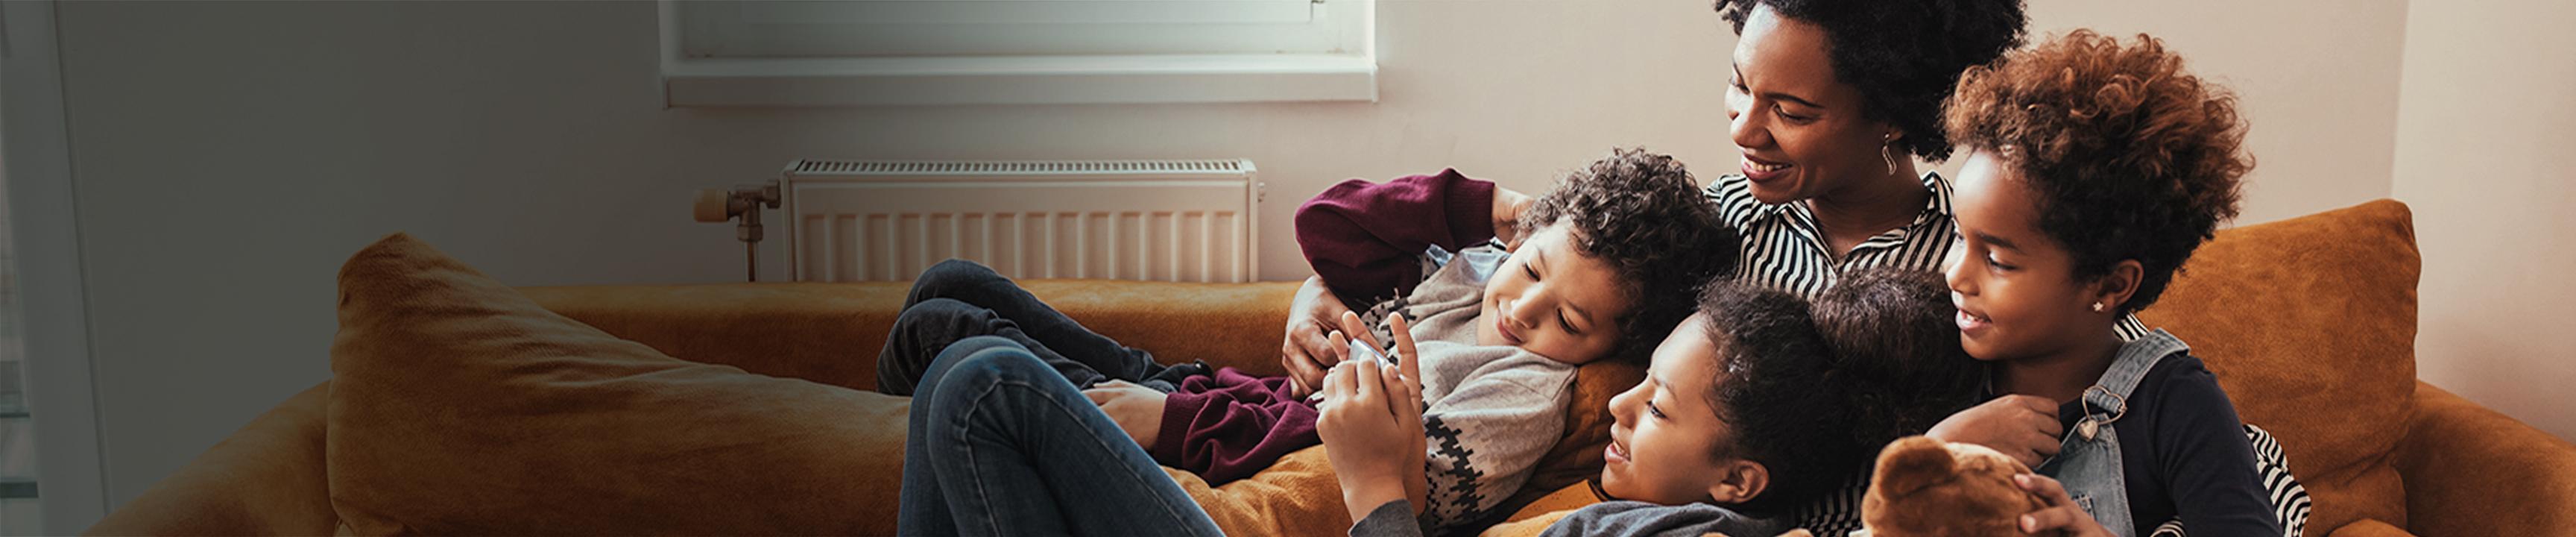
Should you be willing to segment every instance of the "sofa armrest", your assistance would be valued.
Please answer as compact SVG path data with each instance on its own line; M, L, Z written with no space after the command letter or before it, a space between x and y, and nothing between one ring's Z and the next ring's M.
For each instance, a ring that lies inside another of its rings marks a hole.
M260 416L85 531L89 535L332 535L339 521L329 501L325 471L325 417L329 383L325 382L295 395Z
M875 360L901 307L910 282L793 283L531 287L520 291L554 312L683 360L731 365L759 374L795 378L865 390L875 389ZM1238 367L1260 374L1279 374L1278 349L1295 283L1203 284L1093 280L1030 280L1022 286L1090 329L1130 346L1147 349L1165 363L1204 360L1213 365Z
M2576 445L2419 380L2415 392L2416 408L2396 453L2395 465L2402 476L2407 495L2408 530L2421 535L2551 535L2576 527L2576 479Z

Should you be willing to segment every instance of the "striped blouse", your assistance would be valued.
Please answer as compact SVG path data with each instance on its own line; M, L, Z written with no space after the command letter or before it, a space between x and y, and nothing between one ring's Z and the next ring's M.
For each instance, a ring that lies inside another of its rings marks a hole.
M1883 266L1939 272L1945 270L1944 262L1957 243L1956 222L1952 214L1950 183L1936 172L1925 172L1921 181L1930 194L1923 210L1906 226L1884 231L1858 244L1837 261L1811 209L1804 203L1765 204L1753 197L1748 179L1738 174L1723 175L1705 190L1708 197L1718 204L1723 221L1740 233L1740 252L1736 274L1737 279L1811 299L1832 286L1843 272ZM2125 316L2114 329L2124 342L2149 332L2134 316Z

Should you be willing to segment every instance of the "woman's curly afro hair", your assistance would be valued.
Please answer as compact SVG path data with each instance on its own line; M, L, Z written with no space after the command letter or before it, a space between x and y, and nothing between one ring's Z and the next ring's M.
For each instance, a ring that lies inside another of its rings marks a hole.
M1829 46L1827 53L1837 80L1855 86L1864 97L1863 115L1871 120L1888 122L1907 134L1899 141L1909 153L1934 162L1948 158L1953 146L1940 127L1940 107L1964 69L1987 63L2022 43L2026 19L2021 0L1717 0L1714 7L1740 35L1745 21L1758 6L1769 6L1780 16L1818 26L1825 32Z
M1739 251L1735 232L1724 226L1715 209L1681 162L1669 156L1626 147L1568 176L1521 215L1520 227L1532 231L1562 221L1571 224L1571 239L1578 251L1611 267L1633 307L1616 321L1622 338L1610 356L1629 363L1644 363L1658 343L1693 310L1693 292L1704 282L1732 271Z
M2138 260L2144 271L2135 293L2119 308L2123 314L2150 307L2197 247L2237 213L2241 178L2254 164L2241 150L2245 129L2231 92L2184 72L2182 58L2166 50L2158 39L2141 34L2129 45L2082 29L2033 48L2012 53L1995 64L1965 73L1945 116L1947 131L1962 146L1993 153L2037 198L2038 228L2070 252L2079 281L2102 277L2123 260Z

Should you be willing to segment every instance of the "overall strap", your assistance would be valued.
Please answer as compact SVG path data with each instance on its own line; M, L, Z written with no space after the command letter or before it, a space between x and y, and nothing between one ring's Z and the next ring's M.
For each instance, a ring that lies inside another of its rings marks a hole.
M2120 419L2127 409L2126 401L2149 370L2166 357L2188 352L2188 346L2162 329L2157 330L2124 344L2110 367L2096 383L2085 390L2083 398L2086 404L2086 417L2077 424L2077 432L2089 440L2093 437L2098 429Z

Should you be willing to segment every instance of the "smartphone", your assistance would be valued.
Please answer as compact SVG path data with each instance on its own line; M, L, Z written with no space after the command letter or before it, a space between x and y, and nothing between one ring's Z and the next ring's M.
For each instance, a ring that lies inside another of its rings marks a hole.
M1365 359L1389 365L1397 364L1396 358L1392 355L1374 348L1364 341L1353 339L1350 343L1350 358L1355 359Z
M1349 355L1352 360L1368 360L1394 366L1398 359L1389 353L1382 352L1361 340L1354 339L1349 341ZM1319 390L1308 395L1307 401L1314 402L1322 400L1324 394Z

